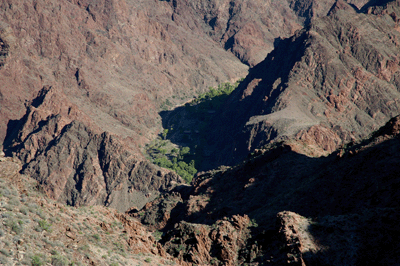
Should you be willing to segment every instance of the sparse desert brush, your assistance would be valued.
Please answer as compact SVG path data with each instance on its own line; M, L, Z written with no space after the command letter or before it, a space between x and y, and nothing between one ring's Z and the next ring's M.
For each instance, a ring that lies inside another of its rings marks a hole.
M96 239L94 240L99 241L101 239L99 235L100 234L95 234L91 236L94 238L92 239Z
M44 213L42 209L40 209L36 211L36 213L41 219L45 220L47 217L45 213Z
M22 233L23 229L22 226L13 219L12 218L8 218L10 219L6 220L5 225L11 229L11 230L17 234L18 234Z
M110 211L101 208L87 207L78 209L66 206L60 206L60 204L46 199L44 194L14 195L17 191L10 182L1 189L7 195L0 198L3 208L0 214L0 228L0 265L54 265L59 266L68 265L88 265L92 259L101 262L101 265L140 265L144 265L145 256L138 260L129 250L126 244L127 234L122 232L124 228L123 223L115 217L109 215ZM106 231L99 226L100 222L112 227L113 231ZM70 229L73 240L65 234L66 223ZM20 254L19 250L23 251L23 257ZM3 206L9 206L6 210Z
M12 197L8 202L9 205L15 206L19 206L20 204L20 199L19 201L18 197Z

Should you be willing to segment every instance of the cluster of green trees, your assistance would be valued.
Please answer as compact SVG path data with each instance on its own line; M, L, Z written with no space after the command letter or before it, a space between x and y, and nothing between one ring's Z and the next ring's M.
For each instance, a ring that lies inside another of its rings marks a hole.
M191 155L189 147L173 148L167 148L171 145L170 141L165 139L166 137L163 136L164 139L158 139L152 144L146 147L147 154L150 156L150 160L155 164L161 167L169 169L174 171L184 179L189 184L197 172L194 159L190 160ZM164 130L165 136L168 131L166 133Z
M161 167L163 167L174 171L180 176L188 183L190 183L193 178L193 176L197 173L197 169L195 168L195 164L194 160L192 160L188 163L184 161L179 161L175 158L173 158L171 162L167 157L161 157L156 159L153 162Z
M189 104L193 106L209 100L214 99L219 96L227 96L231 94L237 87L239 84L243 79L242 79L232 84L228 82L224 83L223 83L219 85L215 88L210 87L208 92L203 93L201 94ZM219 98L225 99L225 97L221 97Z
M208 91L199 95L185 106L171 110L169 128L163 130L158 138L150 144L146 146L146 152L152 162L161 167L173 170L185 180L189 183L197 172L196 165L201 166L204 154L203 150L206 146L211 144L207 142L207 133L210 121L215 113L219 112L228 97L238 86L243 79L232 84L228 82L221 84L214 88L210 87ZM190 146L177 148L167 138L173 134L175 139L179 139L178 143ZM168 98L161 106L161 110L167 110L174 105ZM186 123L181 122L186 120Z

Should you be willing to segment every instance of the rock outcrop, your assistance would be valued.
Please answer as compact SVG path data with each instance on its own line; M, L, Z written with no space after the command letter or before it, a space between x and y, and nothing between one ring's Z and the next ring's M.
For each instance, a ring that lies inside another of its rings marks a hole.
M144 262L159 265L176 265L189 266L186 262L181 263L166 252L151 233L138 221L118 212L114 209L102 206L78 207L67 206L46 197L43 193L37 181L26 175L20 174L21 162L13 158L5 157L0 153L0 218L1 226L0 247L2 251L0 255L0 265L12 265L16 264L33 265L41 264L64 265L76 264L85 265L99 265L104 266L119 263L130 265L137 265Z

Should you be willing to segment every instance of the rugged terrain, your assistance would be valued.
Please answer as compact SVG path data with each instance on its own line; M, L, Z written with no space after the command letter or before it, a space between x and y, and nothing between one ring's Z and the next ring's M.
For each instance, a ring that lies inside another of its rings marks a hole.
M26 2L2 1L0 6L2 54L0 72L1 94L1 118L0 139L6 139L4 144L7 155L17 155L25 163L23 171L40 181L49 196L70 204L107 204L122 210L134 205L140 207L147 198L155 195L166 186L172 186L171 179L179 183L179 178L147 163L141 153L141 147L156 135L160 129L159 106L172 95L180 101L209 85L243 76L248 68L237 59L214 42L204 39L199 32L201 28L194 19L190 25L173 21L174 4L163 1L152 1L151 5L143 1L30 1ZM111 204L123 197L126 202ZM141 177L137 181L136 176L139 171Z
M141 150L145 144L157 136L161 129L159 110L184 102L211 86L227 81L234 81L247 75L248 66L260 62L280 39L291 35L314 17L325 15L332 1L322 4L312 1L175 1L76 0L72 1L16 1L2 0L0 4L0 140L4 140L4 145L7 156L13 154L24 162L23 171L40 181L48 195L71 204L108 203L121 210L128 208L130 204L141 206L143 194L154 195L163 190L165 172L144 162ZM146 172L147 183L157 180L151 191L139 190L133 183L131 173L136 171ZM136 192L129 196L129 202L112 205L113 199L127 196L127 187L135 187ZM124 170L112 172L106 161L98 161L102 154L115 154L107 159L111 165L123 165ZM66 162L66 151L62 149L66 143L74 149ZM98 184L90 193L85 185L88 181ZM115 188L125 187L118 197L111 195ZM112 144L105 143L112 140Z
M97 265L135 264L232 265L394 265L400 259L397 223L399 206L398 182L400 110L399 89L400 1L327 1L298 0L278 1L216 0L128 1L122 0L20 1L0 0L0 138L6 158L0 157L1 205L0 258L2 264L63 265L74 263ZM151 164L141 152L157 137L156 145L165 160L173 153L191 167L209 171L198 173L188 186L177 173ZM201 98L210 86L239 80L237 87L223 94ZM178 149L184 144L191 147L192 153Z

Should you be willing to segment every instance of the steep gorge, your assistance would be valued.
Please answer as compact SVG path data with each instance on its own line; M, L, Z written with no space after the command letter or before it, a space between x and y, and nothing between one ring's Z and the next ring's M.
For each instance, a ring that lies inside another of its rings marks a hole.
M242 63L253 65L262 60L278 39L289 36L302 27L306 20L323 15L327 11L312 2L300 7L296 2L254 1L161 1L89 0L53 1L19 1L1 0L0 5L0 37L1 41L0 92L0 138L8 155L15 154L25 163L25 171L41 182L50 195L71 204L85 204L104 203L103 181L96 190L88 194L72 189L75 184L89 182L82 180L106 180L106 171L100 169L97 162L102 136L107 136L121 147L113 151L119 153L115 158L127 153L135 159L127 164L128 172L136 165L147 165L140 149L160 132L159 106L168 101L171 105L183 102L209 87L225 81L232 81L246 75L249 66ZM56 147L67 134L76 134L81 137L69 136L65 144L75 148L68 164L64 164L63 150ZM157 173L165 171L149 165L151 174L147 175L146 184L161 177ZM93 170L81 165L87 156L92 160ZM128 208L130 203L126 202L119 209ZM141 206L140 200L135 200L133 205ZM49 150L54 154L50 163ZM305 12L313 6L315 12ZM117 158L111 164L120 165ZM155 186L152 190L157 191L163 188ZM87 146L91 152L86 153Z
M0 4L0 134L6 154L22 161L22 173L35 178L48 197L70 205L104 205L127 213L162 237L157 245L151 236L142 241L148 245L155 245L161 254L164 249L184 265L287 265L389 265L399 260L397 229L399 203L398 182L399 118L389 119L399 114L399 31L400 1L290 1L160 1L88 0L19 2L3 0ZM183 103L208 87L226 81L233 81L246 75L249 66L249 73L217 112L211 111L212 118L206 128L206 152L208 172L199 173L189 186L175 173L149 163L141 153L141 147L159 134L161 129L160 106L168 100L170 106ZM134 246L140 237L134 234L128 246Z

